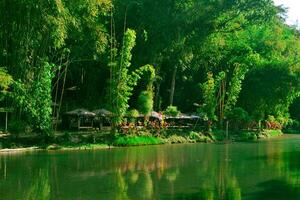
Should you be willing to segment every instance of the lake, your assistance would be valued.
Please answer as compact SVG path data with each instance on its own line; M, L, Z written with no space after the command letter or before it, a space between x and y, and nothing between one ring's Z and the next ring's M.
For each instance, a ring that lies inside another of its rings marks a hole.
M6 200L45 200L50 199L61 200L91 200L99 199L108 200L170 199L237 200L244 199L248 200L267 199L273 200L282 199L300 199L300 135L287 135L280 138L257 142L246 143L167 145L124 148L117 148L109 150L87 151L72 151L62 152L56 151L50 152L44 151L13 154L0 154L0 200Z

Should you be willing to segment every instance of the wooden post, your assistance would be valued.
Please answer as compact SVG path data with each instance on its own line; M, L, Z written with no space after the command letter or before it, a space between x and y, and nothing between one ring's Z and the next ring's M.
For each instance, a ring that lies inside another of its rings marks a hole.
M9 131L8 130L8 112L6 111L5 124L5 132Z
M228 131L229 127L229 121L227 121L226 124L226 139L228 140L229 139L229 135Z
M80 130L80 124L81 120L79 116L78 117L78 130Z
M104 118L100 117L100 126L99 127L101 131L103 128L103 119Z

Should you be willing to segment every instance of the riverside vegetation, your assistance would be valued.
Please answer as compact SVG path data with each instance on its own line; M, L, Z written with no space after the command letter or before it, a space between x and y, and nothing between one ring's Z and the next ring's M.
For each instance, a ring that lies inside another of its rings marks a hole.
M1 147L10 147L57 144L50 147L67 146L80 146L84 148L95 148L99 144L122 146L170 143L219 141L224 139L241 140L255 139L265 136L273 136L281 134L281 130L296 131L300 130L300 59L300 34L296 26L286 25L284 21L285 9L274 5L272 0L195 1L185 0L107 0L85 1L79 0L72 2L66 0L48 1L18 0L5 0L0 2L0 88L0 108L13 108L13 112L9 114L8 137L1 137ZM145 128L125 135L120 130L128 113L144 114L146 122L152 110L163 111L168 115L177 115L179 110L185 113L193 113L201 118L203 125L200 129L180 130L159 129L154 132ZM113 113L110 132L68 133L61 132L60 123L62 114L72 109L85 107L91 110L105 107ZM5 116L1 115L0 126L4 126Z

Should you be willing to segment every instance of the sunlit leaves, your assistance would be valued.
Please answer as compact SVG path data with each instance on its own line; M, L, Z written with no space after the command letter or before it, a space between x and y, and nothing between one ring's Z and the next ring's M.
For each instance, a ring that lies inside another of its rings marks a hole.
M9 75L5 69L0 67L0 92L2 92L7 91L7 90L12 82L13 80L11 75Z

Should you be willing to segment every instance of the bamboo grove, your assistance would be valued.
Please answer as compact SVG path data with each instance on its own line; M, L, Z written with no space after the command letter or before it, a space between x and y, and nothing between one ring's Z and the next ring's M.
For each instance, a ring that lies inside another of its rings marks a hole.
M300 100L300 35L296 27L286 25L284 21L285 9L274 5L272 0L93 0L1 0L0 5L0 71L1 107L14 107L11 126L22 127L29 125L33 130L46 135L51 135L53 127L51 121L59 118L60 114L74 108L81 107L92 109L105 107L118 114L113 123L118 124L122 122L122 116L129 110L136 109L146 114L151 110L161 111L172 105L186 113L196 113L212 125L224 128L224 120L233 120L240 123L247 121L258 123L265 120L275 121L283 127L300 120L299 112Z

